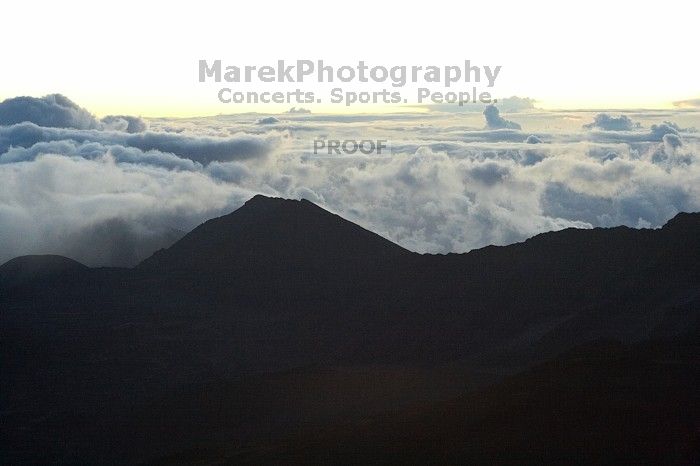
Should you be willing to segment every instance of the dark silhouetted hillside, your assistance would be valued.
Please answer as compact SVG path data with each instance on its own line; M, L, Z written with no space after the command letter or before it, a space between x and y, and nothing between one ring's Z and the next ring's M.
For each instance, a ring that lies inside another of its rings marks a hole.
M618 368L615 357L654 340L662 352L682 341L696 341L700 319L700 214L680 214L656 231L619 228L549 232L511 246L482 248L465 254L423 255L410 252L311 203L256 196L235 212L207 222L134 268L88 268L72 260L55 256L16 258L0 267L0 390L3 452L11 463L119 463L161 459L194 463L209 457L291 464L290 458L313 459L328 449L328 461L358 457L366 464L395 447L426 463L458 458L485 459L502 450L504 458L551 462L589 447L601 455L580 456L595 462L626 463L661 446L667 427L687 440L677 440L679 454L663 453L670 464L682 464L695 440L680 420L677 408L658 401L667 388L687 406L685 422L698 422L696 399L678 386L694 387L698 346L685 346L683 357L662 356L669 364L643 363L630 356ZM584 362L558 357L575 347L602 341L618 342L611 359ZM276 442L319 429L330 434L315 444L281 446ZM402 430L412 425L409 417L426 408L426 425L439 438ZM645 415L647 407L659 424L632 424L629 431L621 430L622 419ZM383 419L401 439L361 426L373 419ZM577 419L580 404L600 410L600 418ZM452 402L449 415L435 414ZM542 437L527 437L528 425ZM327 441L347 446L329 449ZM531 398L531 408L517 403ZM616 369L627 377L611 378ZM544 362L535 372L522 372Z
M479 465L565 465L618 464L693 465L700 457L700 434L696 426L700 413L700 393L697 389L700 373L698 340L673 343L654 343L632 346L601 342L582 347L494 385L446 402L429 404L321 429L301 429L293 435L272 442L260 441L237 447L221 444L197 451L197 457L225 464L274 464L283 457L286 464ZM181 451L152 464L183 461L189 452Z
M180 271L206 273L211 270L218 273L222 271L248 270L252 267L278 270L285 273L302 272L329 272L335 269L354 270L358 267L379 266L389 260L411 254L407 250L381 237L321 208L306 200L288 200L257 195L231 214L205 222L168 249L159 251L141 264L139 268L165 272Z
M49 279L53 277L79 272L87 270L87 267L71 259L65 257L53 255L33 255L31 256L24 256L13 259L0 266L0 286L5 287L11 287L34 281L39 281Z

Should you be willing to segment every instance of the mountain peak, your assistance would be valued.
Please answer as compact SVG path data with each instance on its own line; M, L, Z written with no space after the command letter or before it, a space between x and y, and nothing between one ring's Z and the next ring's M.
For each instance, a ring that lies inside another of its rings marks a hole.
M267 196L261 194L257 194L245 202L241 208L251 208L262 209L277 208L296 209L300 207L313 207L317 209L324 210L312 202L306 199L291 199Z
M230 214L210 220L196 228L167 250L161 250L143 262L140 267L154 267L166 270L188 270L241 269L262 265L280 268L319 269L356 266L360 263L375 263L396 255L411 253L384 238L334 214L305 199L294 200L256 195Z
M276 197L268 196L261 194L257 194L251 198L244 203L244 205L260 205L280 203L287 201L295 202L293 200Z
M696 228L700 227L700 213L694 213L680 212L672 218L662 227L665 229L681 229Z

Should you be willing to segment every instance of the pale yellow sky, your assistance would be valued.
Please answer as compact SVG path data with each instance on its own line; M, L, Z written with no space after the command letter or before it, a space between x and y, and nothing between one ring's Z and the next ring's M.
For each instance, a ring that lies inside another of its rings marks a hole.
M700 66L696 60L695 17L688 2L669 0L662 5L593 0L555 3L504 1L496 5L438 1L407 6L360 0L345 4L314 1L280 2L222 2L203 0L187 6L162 1L148 2L126 0L106 6L89 1L39 2L31 0L2 5L2 16L9 19L0 30L0 41L3 45L1 97L62 93L98 115L121 113L148 116L183 116L258 111L276 114L294 105L310 107L315 112L373 112L398 110L379 106L306 105L294 104L262 107L219 103L215 94L221 85L197 82L198 59L219 59L232 65L267 65L277 60L324 59L338 66L355 64L360 60L379 65L459 64L466 59L481 65L503 66L493 91L495 95L533 97L541 108L670 108L673 101L700 97ZM312 82L299 87L309 91L318 89Z

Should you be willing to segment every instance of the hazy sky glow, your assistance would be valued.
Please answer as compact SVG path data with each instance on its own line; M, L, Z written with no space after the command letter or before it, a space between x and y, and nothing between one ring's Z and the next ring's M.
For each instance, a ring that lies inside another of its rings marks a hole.
M273 112L287 109L287 105L264 107L220 104L216 98L216 87L197 83L197 60L219 58L233 64L263 64L280 59L325 59L339 65L363 60L384 65L433 63L442 64L459 63L464 60L504 66L495 91L500 96L520 95L535 98L542 108L670 108L673 101L700 97L698 66L694 51L696 18L691 3L678 1L650 4L635 2L499 2L498 7L462 2L435 2L396 6L364 1L348 2L345 8L323 2L226 2L200 1L187 6L171 2L137 2L128 0L104 6L93 2L13 2L2 6L4 21L0 36L3 46L1 99L21 95L41 96L59 91L98 114L140 114L146 116L182 116L257 111ZM312 107L313 111L344 112L346 107L329 105ZM388 111L376 106L352 107L353 112Z

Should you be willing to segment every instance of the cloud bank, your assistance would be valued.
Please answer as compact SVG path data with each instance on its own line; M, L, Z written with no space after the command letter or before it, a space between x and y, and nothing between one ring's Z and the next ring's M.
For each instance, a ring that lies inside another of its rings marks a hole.
M205 164L214 161L226 161L250 158L262 157L269 153L272 149L285 136L278 133L261 135L242 133L227 137L196 136L177 133L148 131L134 134L115 131L95 130L79 130L67 128L47 128L26 122L9 126L0 126L0 153L7 152L12 146L30 147L39 143L58 141L74 141L80 143L97 143L105 145L116 145L139 149L143 151L156 151L175 155Z
M255 194L309 199L414 251L436 253L461 252L491 244L510 244L541 232L569 227L615 226L658 227L679 211L700 211L700 140L687 126L697 126L697 118L684 113L683 125L674 123L674 112L634 115L635 123L623 130L581 128L586 121L602 121L592 113L530 112L518 115L525 132L501 117L496 107L487 114L324 115L290 113L273 125L259 125L260 115L234 115L187 119L150 119L143 128L124 115L91 127L81 111L67 104L73 115L62 120L69 128L12 120L0 127L0 263L21 254L53 253L66 255L91 265L132 265L208 218L230 212ZM345 139L387 139L393 151L390 157L362 156L316 157L313 153L313 140L318 137Z
M39 98L24 96L7 99L0 103L0 125L4 126L27 122L33 123L41 127L70 128L82 130L93 129L105 129L133 133L144 132L147 128L145 121L138 117L119 115L111 115L99 120L87 110L81 107L66 97L60 94L52 94Z

